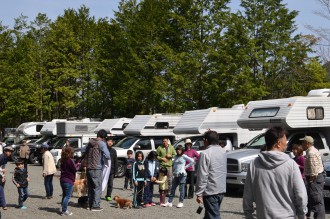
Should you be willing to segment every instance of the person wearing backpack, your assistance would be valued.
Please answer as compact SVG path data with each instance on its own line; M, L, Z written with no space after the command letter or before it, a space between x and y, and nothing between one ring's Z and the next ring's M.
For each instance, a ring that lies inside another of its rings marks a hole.
M107 136L107 132L103 129L98 131L96 139L90 139L86 149L86 152L84 156L86 161L87 177L89 203L89 207L91 211L101 211L103 210L100 206L102 190L102 168L105 162L110 159L110 154L105 142Z

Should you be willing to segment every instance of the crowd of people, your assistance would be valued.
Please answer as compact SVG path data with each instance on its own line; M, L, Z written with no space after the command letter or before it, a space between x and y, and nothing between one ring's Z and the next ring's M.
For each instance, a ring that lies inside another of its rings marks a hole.
M205 208L204 219L215 219L220 218L220 207L226 191L227 160L226 151L223 145L219 144L218 132L210 130L204 134L205 151L196 152L192 147L192 141L187 138L184 145L178 145L175 149L170 143L168 138L164 137L161 145L155 151L151 151L145 158L143 152L139 151L134 152L128 149L125 176L123 182L123 190L133 190L133 207L139 209L156 206L154 186L158 185L159 199L159 205L163 207L173 207L173 202L177 188L179 187L179 198L176 207L180 208L184 207L184 199L192 199L196 193L196 201L200 205L200 209ZM323 187L325 178L322 160L319 152L314 146L314 139L309 135L301 139L301 145L295 144L292 149L294 159L285 153L287 146L286 131L280 127L272 127L265 134L266 146L250 164L247 173L243 197L243 209L246 219L253 218L256 210L257 218L308 218L321 219L325 218L325 210L323 196ZM69 142L62 150L60 183L62 189L61 216L73 215L68 209L68 205L76 178L76 172L81 167L86 173L88 192L88 208L92 211L102 211L101 204L102 191L107 190L105 200L112 201L113 180L117 173L118 166L116 150L112 148L113 143L105 130L99 130L96 139L91 139L86 148L82 164L77 165L73 159L74 151ZM20 159L15 162L16 167L12 179L18 190L18 208L23 209L27 208L24 204L29 196L28 184L29 180L27 163L29 150L25 140L20 149ZM42 144L42 160L45 191L44 199L53 199L53 179L56 169L53 156L48 150L48 144ZM0 206L7 211L4 189L6 178L6 164L13 150L10 146L5 146L0 157ZM197 175L197 180L195 185L195 175ZM195 173L196 163L198 168Z

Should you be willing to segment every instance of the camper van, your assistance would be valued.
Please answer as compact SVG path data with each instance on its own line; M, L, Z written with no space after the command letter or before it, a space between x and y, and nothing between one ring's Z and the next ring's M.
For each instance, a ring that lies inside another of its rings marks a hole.
M42 136L41 135L40 131L45 124L45 122L25 122L27 123L23 123L16 129L15 133L15 137L14 144L10 145L13 147L14 151L12 154L12 160L15 160L18 155L19 151L19 147L22 143L23 140L27 140L27 142L31 142L29 141L38 139Z
M45 123L41 129L39 133L43 136L34 142L29 142L28 145L30 149L30 151L29 162L33 164L39 163L41 164L42 157L41 150L41 144L46 143L50 146L50 150L51 149L54 143L58 140L57 136L57 132L56 123L66 121L65 119L55 119L53 120Z
M239 126L246 129L267 128L278 126L284 127L287 131L287 153L292 156L291 152L293 144L301 143L299 139L307 135L314 137L314 146L320 151L323 161L330 160L330 154L328 142L330 142L330 118L325 115L330 115L330 103L329 99L330 89L311 90L307 96L302 96L279 99L252 101L249 102L237 122ZM227 155L227 186L244 186L247 170L250 162L255 159L260 151L265 145L264 134L260 134L249 141L244 149L230 152Z
M200 110L186 111L183 115L181 119L175 127L173 131L176 134L180 134L193 135L186 138L191 138L193 144L192 147L196 150L203 150L204 148L203 134L209 129L219 132L219 139L225 142L225 147L226 151L230 151L240 147L240 145L245 144L253 137L265 131L261 129L255 129L251 130L247 129L243 129L237 125L237 120L245 108L243 104L238 104L240 105L235 105L231 108L220 108L214 107ZM184 145L185 138L178 141L175 145Z
M182 117L182 114L156 114L152 115L136 115L124 130L124 134L128 136L117 143L113 148L117 150L118 164L118 170L117 176L119 177L123 176L126 170L125 164L127 156L127 151L132 150L133 152L140 151L144 153L145 158L151 150L156 150L158 146L162 145L162 138L167 136L172 144L183 135L177 135L173 133L173 129Z
M94 132L96 135L99 130L103 129L107 132L108 136L113 140L114 145L117 143L127 135L124 134L124 130L131 121L133 119L129 118L116 118L114 119L105 119L94 131Z
M65 146L66 140L70 139L70 146L76 150L80 151L80 153L74 153L77 157L81 156L81 152L80 149L84 146L89 142L90 138L96 138L94 131L101 122L93 121L90 119L84 119L80 121L70 121L58 122L56 123L57 133L58 140L54 143L53 147L50 151L53 155L56 166L59 167L60 163L62 148Z

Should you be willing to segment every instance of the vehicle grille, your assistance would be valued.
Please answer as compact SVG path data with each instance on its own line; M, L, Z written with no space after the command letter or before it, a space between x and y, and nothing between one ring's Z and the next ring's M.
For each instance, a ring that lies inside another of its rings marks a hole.
M227 172L240 172L240 170L238 160L229 158L227 160Z

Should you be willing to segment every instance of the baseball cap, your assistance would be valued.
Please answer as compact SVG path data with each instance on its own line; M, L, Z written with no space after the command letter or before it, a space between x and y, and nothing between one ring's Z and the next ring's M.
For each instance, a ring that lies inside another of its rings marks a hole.
M46 143L44 143L40 146L43 148L48 148L50 146Z
M309 142L307 143L313 144L314 143L314 139L310 136L305 136L304 138L300 138L299 140Z
M6 148L5 146L3 150L6 151L14 151L14 149L10 146L6 146Z

